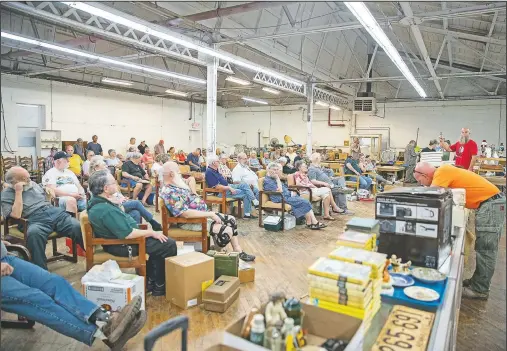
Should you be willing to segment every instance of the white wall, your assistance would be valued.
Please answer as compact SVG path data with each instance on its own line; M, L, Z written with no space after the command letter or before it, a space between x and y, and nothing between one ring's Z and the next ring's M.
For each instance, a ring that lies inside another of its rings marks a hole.
M386 140L390 129L390 147L404 148L411 139L415 139L419 128L418 145L425 146L432 139L438 138L440 133L452 141L459 139L460 129L465 126L471 128L472 136L479 143L484 139L497 145L501 142L506 143L506 100L482 100L434 102L386 103L384 116L384 103L377 104L379 117L359 115L351 116L351 112L343 113L346 127L328 127L327 122L327 110L318 110L314 113L313 134L313 141L321 145L331 145L342 146L349 137L350 133L354 133L354 120L357 134L382 134ZM227 109L224 115L224 121L219 120L217 135L219 142L226 142L231 145L246 142L246 134L249 146L257 146L257 132L260 128L265 135L278 138L282 142L284 134L290 135L296 143L306 144L306 110L306 106L293 106L289 107L273 107L270 114L270 107L259 107ZM331 118L333 122L342 118L342 112L333 112ZM370 132L360 128L371 128ZM378 127L383 129L373 129Z
M122 152L131 137L136 137L138 143L144 139L151 148L161 139L165 140L166 148L172 146L187 151L206 144L206 128L205 124L206 112L205 105L195 104L195 122L200 123L200 131L189 131L194 120L190 120L190 102L165 99L74 85L37 79L32 79L9 75L2 75L1 84L7 136L13 150L17 152L17 129L20 119L17 103L44 105L46 120L46 129L62 130L62 140L75 140L80 137L90 142L92 135L97 134L104 151L113 148ZM217 108L217 118L223 118L223 108ZM2 125L2 151L6 149L3 140L4 129Z

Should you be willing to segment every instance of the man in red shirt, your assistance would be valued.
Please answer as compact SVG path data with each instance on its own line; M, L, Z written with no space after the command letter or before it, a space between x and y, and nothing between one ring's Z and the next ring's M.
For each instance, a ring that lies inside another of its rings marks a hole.
M445 151L450 152L456 152L455 165L471 171L473 171L473 167L478 153L478 147L475 141L470 138L470 128L462 128L460 140L454 144L450 146L441 138L440 145Z

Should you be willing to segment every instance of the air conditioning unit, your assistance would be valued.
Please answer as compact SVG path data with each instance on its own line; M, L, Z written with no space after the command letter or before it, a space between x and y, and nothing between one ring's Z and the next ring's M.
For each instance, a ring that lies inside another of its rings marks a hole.
M367 114L374 115L377 113L376 104L376 99L373 92L359 92L354 100L354 105L353 112L357 114Z

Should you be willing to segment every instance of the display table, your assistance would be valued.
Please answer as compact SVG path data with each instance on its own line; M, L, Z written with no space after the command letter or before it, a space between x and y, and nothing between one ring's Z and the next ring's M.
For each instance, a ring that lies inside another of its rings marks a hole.
M429 340L427 350L436 350L440 351L451 350L455 349L459 313L461 298L464 263L464 246L465 228L454 227L454 233L455 237L452 248L452 254L442 266L440 271L448 275L448 283L443 299L442 303L435 313L435 317ZM357 343L357 345L352 345L351 350L371 350L386 321L392 309L395 304L383 301L379 311L373 319L370 327L364 335L364 339L354 338L351 342Z
M382 175L386 174L389 175L394 175L395 178L397 178L399 172L401 172L401 178L398 178L402 180L405 178L405 167L399 166L377 166L376 169L377 173L381 174Z

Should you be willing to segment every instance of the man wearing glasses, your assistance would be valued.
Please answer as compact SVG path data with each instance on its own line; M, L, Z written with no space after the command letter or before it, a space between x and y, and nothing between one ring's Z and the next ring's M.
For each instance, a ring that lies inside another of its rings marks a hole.
M484 300L488 298L490 285L494 272L497 258L499 241L505 222L505 210L506 200L504 195L497 187L481 176L467 170L450 165L443 165L437 169L428 163L422 162L417 164L413 175L419 183L425 186L431 186L447 188L464 188L466 192L466 208L475 210L475 234L476 268L472 278L463 281L463 296L467 298Z

